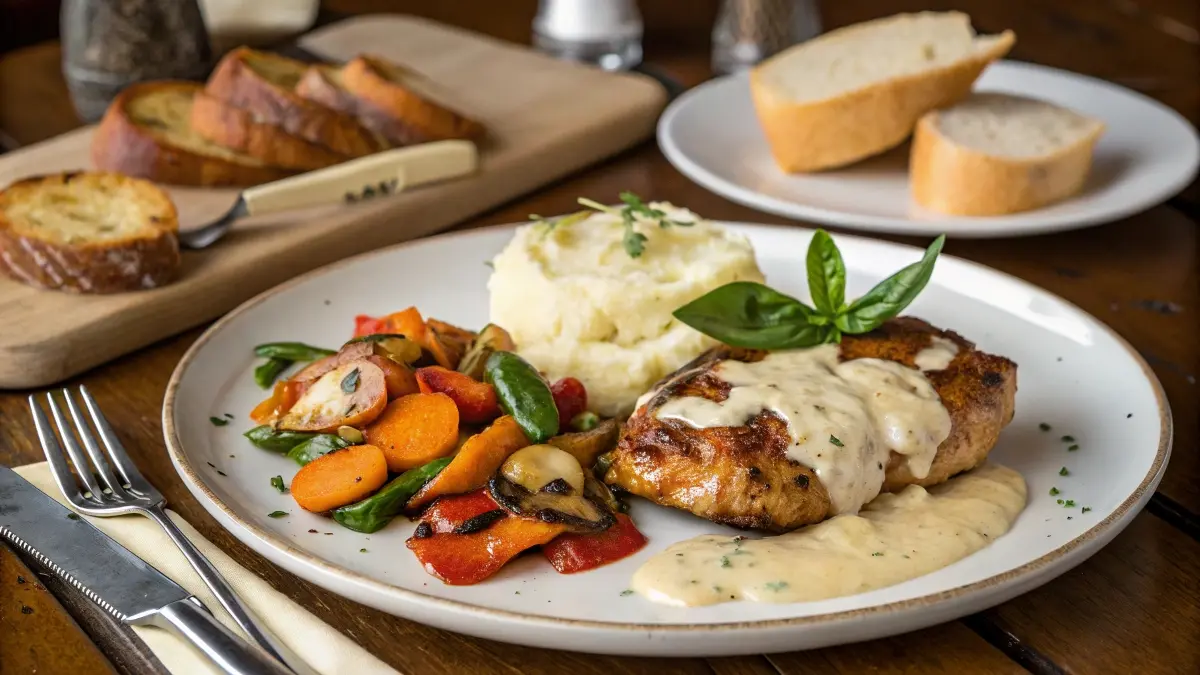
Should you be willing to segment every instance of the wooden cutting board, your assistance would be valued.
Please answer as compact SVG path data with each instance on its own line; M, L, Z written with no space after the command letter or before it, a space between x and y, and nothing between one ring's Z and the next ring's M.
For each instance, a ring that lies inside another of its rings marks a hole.
M437 232L613 154L650 136L667 97L661 86L646 76L610 73L558 61L525 48L420 18L392 14L351 18L303 36L300 47L331 61L343 61L365 51L417 68L441 83L456 105L488 126L490 137L480 145L480 170L475 175L357 204L318 208L241 220L227 237L206 251L184 253L181 279L160 289L105 296L42 291L0 277L0 389L30 388L51 384L150 343L211 320L261 291L334 260ZM0 186L32 174L92 168L88 155L93 128L89 127L0 157ZM219 217L235 202L237 190L169 188L185 229Z

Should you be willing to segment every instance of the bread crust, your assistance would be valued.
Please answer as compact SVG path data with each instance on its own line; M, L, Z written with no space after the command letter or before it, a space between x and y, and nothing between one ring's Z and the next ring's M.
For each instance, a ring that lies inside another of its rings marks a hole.
M1092 133L1070 146L1050 155L1032 158L996 156L959 144L944 136L938 128L938 111L933 111L922 117L916 128L910 155L910 184L913 197L922 207L945 214L969 216L995 216L1031 210L1064 200L1080 192L1089 176L1095 144L1104 131L1103 125L1097 124Z
M919 118L928 111L955 103L969 94L974 82L988 65L1008 52L1015 40L1011 31L1005 31L988 49L941 68L880 82L824 100L802 103L779 100L764 82L761 65L750 72L750 87L756 113L775 161L782 170L789 173L811 172L840 167L883 152L900 144L910 135Z
M380 135L390 143L398 147L416 144L433 140L402 120L391 116L377 106L356 96L332 81L326 71L330 66L310 66L296 88L297 94L322 105L356 117L364 126Z
M190 122L193 131L212 142L259 159L270 165L303 171L320 169L346 161L351 158L287 132L280 127L256 121L253 113L228 104L203 92L195 95Z
M98 168L169 184L210 187L221 186L250 186L281 179L295 173L279 167L236 163L218 157L197 153L170 143L155 135L153 131L135 122L126 111L130 101L155 89L176 88L192 95L201 90L200 84L180 81L157 81L132 85L123 90L110 105L94 134L91 149L93 162Z
M342 77L345 87L350 93L384 112L387 116L404 122L427 140L476 139L483 136L484 128L480 123L433 100L413 89L397 83L384 74L390 69L395 69L414 79L426 79L421 74L370 55L360 55L346 64L342 70Z
M301 74L307 67L303 64L281 57L240 47L226 55L220 62L205 86L206 93L231 105L251 112L260 123L281 127L286 132L324 146L337 153L354 158L364 156L388 148L382 138L368 130L353 117L316 103L297 94L292 87L282 86L262 76L246 63L248 59L285 62Z
M74 172L26 178L11 185L0 193L0 270L15 280L35 287L79 293L110 293L155 288L171 282L178 276L181 260L177 236L178 220L175 207L165 192L150 182L113 173L89 172ZM145 211L151 214L136 234L119 239L63 243L48 240L18 220L9 217L9 205L36 198L36 193L43 189L80 180L98 191L97 199L102 199L101 187L119 184L134 187Z

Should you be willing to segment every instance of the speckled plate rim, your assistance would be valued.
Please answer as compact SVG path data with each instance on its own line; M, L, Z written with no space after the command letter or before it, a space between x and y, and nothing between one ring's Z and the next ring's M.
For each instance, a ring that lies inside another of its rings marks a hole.
M801 617L717 623L631 623L558 618L502 610L429 595L391 585L330 563L243 519L208 488L189 462L174 422L176 393L193 359L222 328L275 295L317 277L371 258L434 240L451 241L514 228L520 224L507 224L427 237L354 256L311 271L268 290L247 301L214 323L191 346L174 369L164 396L162 419L164 438L170 459L190 492L218 522L240 540L238 528L274 554L260 553L301 577L293 568L304 567L322 578L309 580L335 593L395 615L451 630L509 642L546 646L547 639L515 640L508 631L475 630L455 622L415 616L423 610L433 609L522 628L579 631L609 631L646 638L682 633L703 634L763 631L819 625L839 626L870 618L913 619L900 629L867 629L867 637L899 633L950 620L1009 599L1045 583L1075 567L1122 531L1149 499L1167 467L1173 438L1172 414L1160 381L1138 351L1105 323L1066 300L1035 285L989 267L953 256L942 256L943 260L998 276L1025 289L1047 295L1105 331L1139 365L1154 394L1160 421L1159 443L1152 465L1135 490L1110 514L1087 531L1046 554L1023 565L979 581L940 592L864 608ZM744 649L658 649L649 641L622 649L573 645L571 650L634 655L709 655L763 652L757 642L747 642ZM808 228L739 222L717 221L722 225L748 229L812 231ZM371 600L385 597L406 603L416 611L401 616L386 603ZM840 234L841 239L863 242L877 241L869 237ZM895 244L918 256L922 250L902 244ZM846 640L821 640L822 645L861 639L853 637ZM350 585L332 588L326 581ZM981 601L970 602L972 596L987 596ZM913 615L918 611L926 613L922 619Z

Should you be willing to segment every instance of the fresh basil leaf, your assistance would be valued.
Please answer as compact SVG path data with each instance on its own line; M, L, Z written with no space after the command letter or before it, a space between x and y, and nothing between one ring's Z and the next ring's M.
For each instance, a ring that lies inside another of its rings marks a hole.
M334 354L334 350L325 349L297 342L264 343L255 347L255 354L259 357L284 359L294 361L313 361Z
M810 323L814 310L797 300L756 282L732 282L716 289L677 309L673 314L680 321L707 335L732 346L757 349L784 349L814 346L825 342L829 328Z
M851 303L845 312L838 315L835 325L844 333L859 334L871 331L889 319L897 315L919 295L931 277L937 257L942 249L946 237L942 234L927 249L921 261L908 266L879 283L866 294Z
M822 314L832 317L841 309L845 299L845 291L846 271L843 259L837 246L827 232L819 229L814 233L808 249L806 262L808 283L814 307Z

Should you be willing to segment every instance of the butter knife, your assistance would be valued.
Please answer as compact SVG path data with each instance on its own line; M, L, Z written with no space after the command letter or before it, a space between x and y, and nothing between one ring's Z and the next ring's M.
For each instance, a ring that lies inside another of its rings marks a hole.
M193 250L205 249L222 237L238 219L251 216L341 202L351 203L398 193L408 188L467 175L475 171L478 162L476 146L471 142L459 139L425 143L389 150L243 190L234 206L222 217L204 226L179 232L179 241L182 248Z
M128 625L149 625L170 631L192 644L217 667L230 675L291 675L289 671L259 647L243 640L214 619L198 600L184 589L77 515L50 498L10 469L0 466L0 537L42 564L49 572L78 589L87 597L117 619Z

